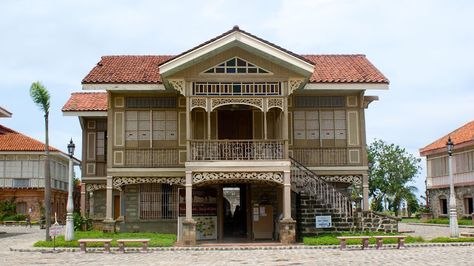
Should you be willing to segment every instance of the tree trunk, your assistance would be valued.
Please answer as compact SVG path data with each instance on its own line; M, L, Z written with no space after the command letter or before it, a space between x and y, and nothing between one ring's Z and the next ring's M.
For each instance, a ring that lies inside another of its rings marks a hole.
M45 219L46 237L46 241L51 241L50 233L51 219L51 205L52 207L51 198L51 175L50 171L49 150L49 115L47 112L45 115L45 159L44 176L45 180L44 185L45 185L44 190L45 202L44 200L45 208Z

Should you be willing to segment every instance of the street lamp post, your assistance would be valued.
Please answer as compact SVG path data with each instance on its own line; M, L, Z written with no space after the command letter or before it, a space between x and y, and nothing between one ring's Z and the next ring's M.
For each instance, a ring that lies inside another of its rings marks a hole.
M459 237L458 223L457 218L457 213L456 202L454 186L453 176L452 161L452 155L454 144L449 136L448 141L446 144L447 145L448 157L449 179L450 185L449 209L450 226L450 237L455 238Z
M67 147L68 148L69 162L69 174L68 179L69 177L68 188L67 213L66 220L65 239L66 241L70 241L74 240L74 230L73 213L74 209L73 196L73 186L74 188L73 179L73 158L75 146L71 138L70 142Z

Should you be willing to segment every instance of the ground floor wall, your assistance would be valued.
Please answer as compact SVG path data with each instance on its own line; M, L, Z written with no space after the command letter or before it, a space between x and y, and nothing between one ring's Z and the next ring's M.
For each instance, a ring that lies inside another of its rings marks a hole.
M449 198L450 188L440 188L438 189L429 189L428 192L429 202L429 206L434 218L448 217L449 213ZM474 201L473 203L474 195L474 185L472 186L455 187L456 204L457 212L459 218L464 217L470 217L474 211L473 209Z
M44 203L44 189L0 189L0 201L8 200L14 197L17 209L17 213L22 214L29 215L32 222L33 221L39 221L43 213ZM52 222L54 222L54 215L56 212L58 222L63 223L65 222L66 215L67 193L63 191L56 190L52 190L51 197L51 206Z

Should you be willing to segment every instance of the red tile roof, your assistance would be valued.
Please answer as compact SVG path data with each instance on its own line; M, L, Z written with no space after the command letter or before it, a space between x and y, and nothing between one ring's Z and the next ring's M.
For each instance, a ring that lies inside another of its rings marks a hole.
M359 55L304 55L304 57L311 61L315 65L313 74L310 78L309 82L314 83L384 83L388 84L389 82L387 78L367 59L365 55Z
M70 98L63 107L61 111L65 112L92 111L107 111L107 93L103 92L95 93L84 93L72 93Z
M420 155L424 156L431 152L437 152L437 150L441 151L445 151L447 141L450 136L455 146L455 147L463 144L467 144L469 142L474 142L474 121L472 121L444 136L430 144L420 150Z
M171 58L173 56L159 55L157 56L103 56L100 61L89 73L82 81L83 84L94 83L102 84L107 83L161 83L161 77L159 73L159 64Z
M82 81L83 84L97 84L118 83L129 84L133 83L138 84L145 84L162 83L161 77L159 73L159 63L173 57L171 56L103 56L99 62ZM314 64L314 71L309 81L311 83L378 83L389 84L388 79L363 55L304 55L303 57Z
M45 147L44 143L15 131L0 124L0 151L44 151ZM49 149L51 151L60 151L55 148L50 146Z

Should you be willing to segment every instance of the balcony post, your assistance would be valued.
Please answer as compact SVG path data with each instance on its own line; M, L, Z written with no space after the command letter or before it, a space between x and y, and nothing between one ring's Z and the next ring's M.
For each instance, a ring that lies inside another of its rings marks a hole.
M284 98L283 105L283 110L282 129L282 137L284 141L284 158L287 159L289 158L288 131L289 130L288 127L288 98Z
M368 174L363 174L362 177L362 181L363 199L363 211L369 211L369 187L368 178Z
M191 146L190 142L191 136L191 125L190 120L191 122L190 98L188 97L186 97L186 137L187 157L187 161L190 161L191 159Z
M185 196L186 214L185 219L183 222L183 228L182 243L187 246L194 246L196 243L196 223L192 217L192 171L186 171L185 181Z
M113 218L113 177L111 176L107 176L106 187L106 216L104 221L103 230L105 232L114 232L115 230L115 222Z
M292 219L291 214L291 181L290 177L291 173L289 170L283 172L284 176L283 189L283 217L280 221L280 242L283 244L290 244L295 242L296 238L296 231L295 229L296 221Z

